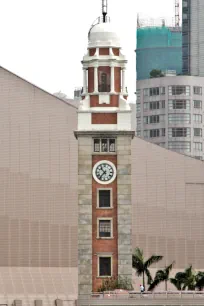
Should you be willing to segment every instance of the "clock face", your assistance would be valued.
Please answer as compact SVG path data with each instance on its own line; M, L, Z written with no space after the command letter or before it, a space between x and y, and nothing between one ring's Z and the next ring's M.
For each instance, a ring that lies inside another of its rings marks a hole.
M93 176L96 181L101 184L109 184L113 182L115 180L116 176L116 169L114 164L108 161L107 161L103 160L105 161L101 161L97 163L96 163L93 169Z

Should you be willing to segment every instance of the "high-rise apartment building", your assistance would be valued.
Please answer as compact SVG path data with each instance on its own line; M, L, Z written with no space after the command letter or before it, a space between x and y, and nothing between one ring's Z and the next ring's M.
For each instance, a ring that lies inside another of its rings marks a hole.
M137 136L145 139L168 149L187 155L194 157L201 160L204 158L203 147L203 140L202 135L204 134L203 125L203 120L204 116L203 109L203 90L204 78L200 77L201 78L186 76L165 76L167 77L149 79L140 81L137 82L137 102L136 106L137 126Z
M204 16L204 0L182 0L182 12L183 10L182 18L183 28L182 32L183 42L183 74L197 76L204 76L204 20L203 16Z

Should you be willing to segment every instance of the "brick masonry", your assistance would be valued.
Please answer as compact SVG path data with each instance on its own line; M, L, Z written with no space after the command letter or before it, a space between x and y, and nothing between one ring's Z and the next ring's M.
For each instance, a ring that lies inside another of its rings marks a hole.
M93 238L92 242L93 254L92 260L93 264L92 268L93 288L93 292L96 292L98 288L102 283L102 279L97 277L98 275L98 258L97 253L101 253L105 252L112 253L112 260L113 276L118 276L118 250L117 227L117 177L115 181L110 184L104 185L98 183L92 178L92 197L93 201L92 212L92 218L93 222L92 229ZM113 219L113 239L106 240L104 239L97 239L97 217L109 217ZM113 209L97 209L97 188L112 188L113 204ZM113 162L117 169L117 156L103 155L97 156L99 155L94 155L92 160L93 162L93 167L99 160L107 160Z
M92 124L117 124L117 113L92 113Z
M119 67L115 67L114 70L115 86L115 91L116 93L120 93L121 91L121 68Z
M94 92L94 69L93 67L89 67L88 70L88 92L90 93Z
M89 50L89 54L90 56L94 56L96 52L96 48L92 48L90 49Z
M112 48L113 53L115 56L119 56L119 52L120 52L119 48Z
M109 48L99 48L99 55L109 55Z

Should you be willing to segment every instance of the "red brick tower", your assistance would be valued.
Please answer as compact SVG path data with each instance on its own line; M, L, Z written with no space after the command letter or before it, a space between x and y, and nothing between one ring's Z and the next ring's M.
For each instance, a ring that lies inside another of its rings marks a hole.
M132 277L132 255L131 232L131 140L135 133L131 129L131 110L127 100L127 92L125 80L125 72L127 60L121 51L120 39L112 27L107 16L107 3L103 0L103 17L99 19L97 23L90 28L88 50L82 61L84 76L83 93L78 112L78 129L75 133L78 139L79 157L78 165L79 187L79 210L78 241L79 285L79 296L96 292L101 285L103 280L110 277L124 276L130 278Z

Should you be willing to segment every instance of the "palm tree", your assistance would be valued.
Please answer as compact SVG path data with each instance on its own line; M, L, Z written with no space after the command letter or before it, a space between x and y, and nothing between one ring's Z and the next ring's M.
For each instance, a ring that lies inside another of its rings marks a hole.
M152 278L150 272L148 268L153 264L158 262L159 261L164 257L162 256L152 255L149 259L145 260L144 257L143 252L144 251L139 248L136 248L134 251L132 258L132 263L133 267L136 271L137 275L140 276L142 275L143 281L143 285L145 289L145 274L147 277L147 282L149 285L152 281Z
M164 282L165 282L165 289L167 292L167 283L169 280L170 271L172 270L174 263L173 261L169 266L165 267L163 270L159 270L157 271L154 279L152 283L151 283L149 288L148 291L152 291L159 283Z
M196 284L196 274L193 270L192 265L190 265L190 266L186 268L184 272L178 272L175 276L175 278L171 278L170 281L171 283L175 285L175 287L179 290L195 290Z
M204 272L199 271L196 275L196 285L195 287L199 289L200 292L204 287Z

